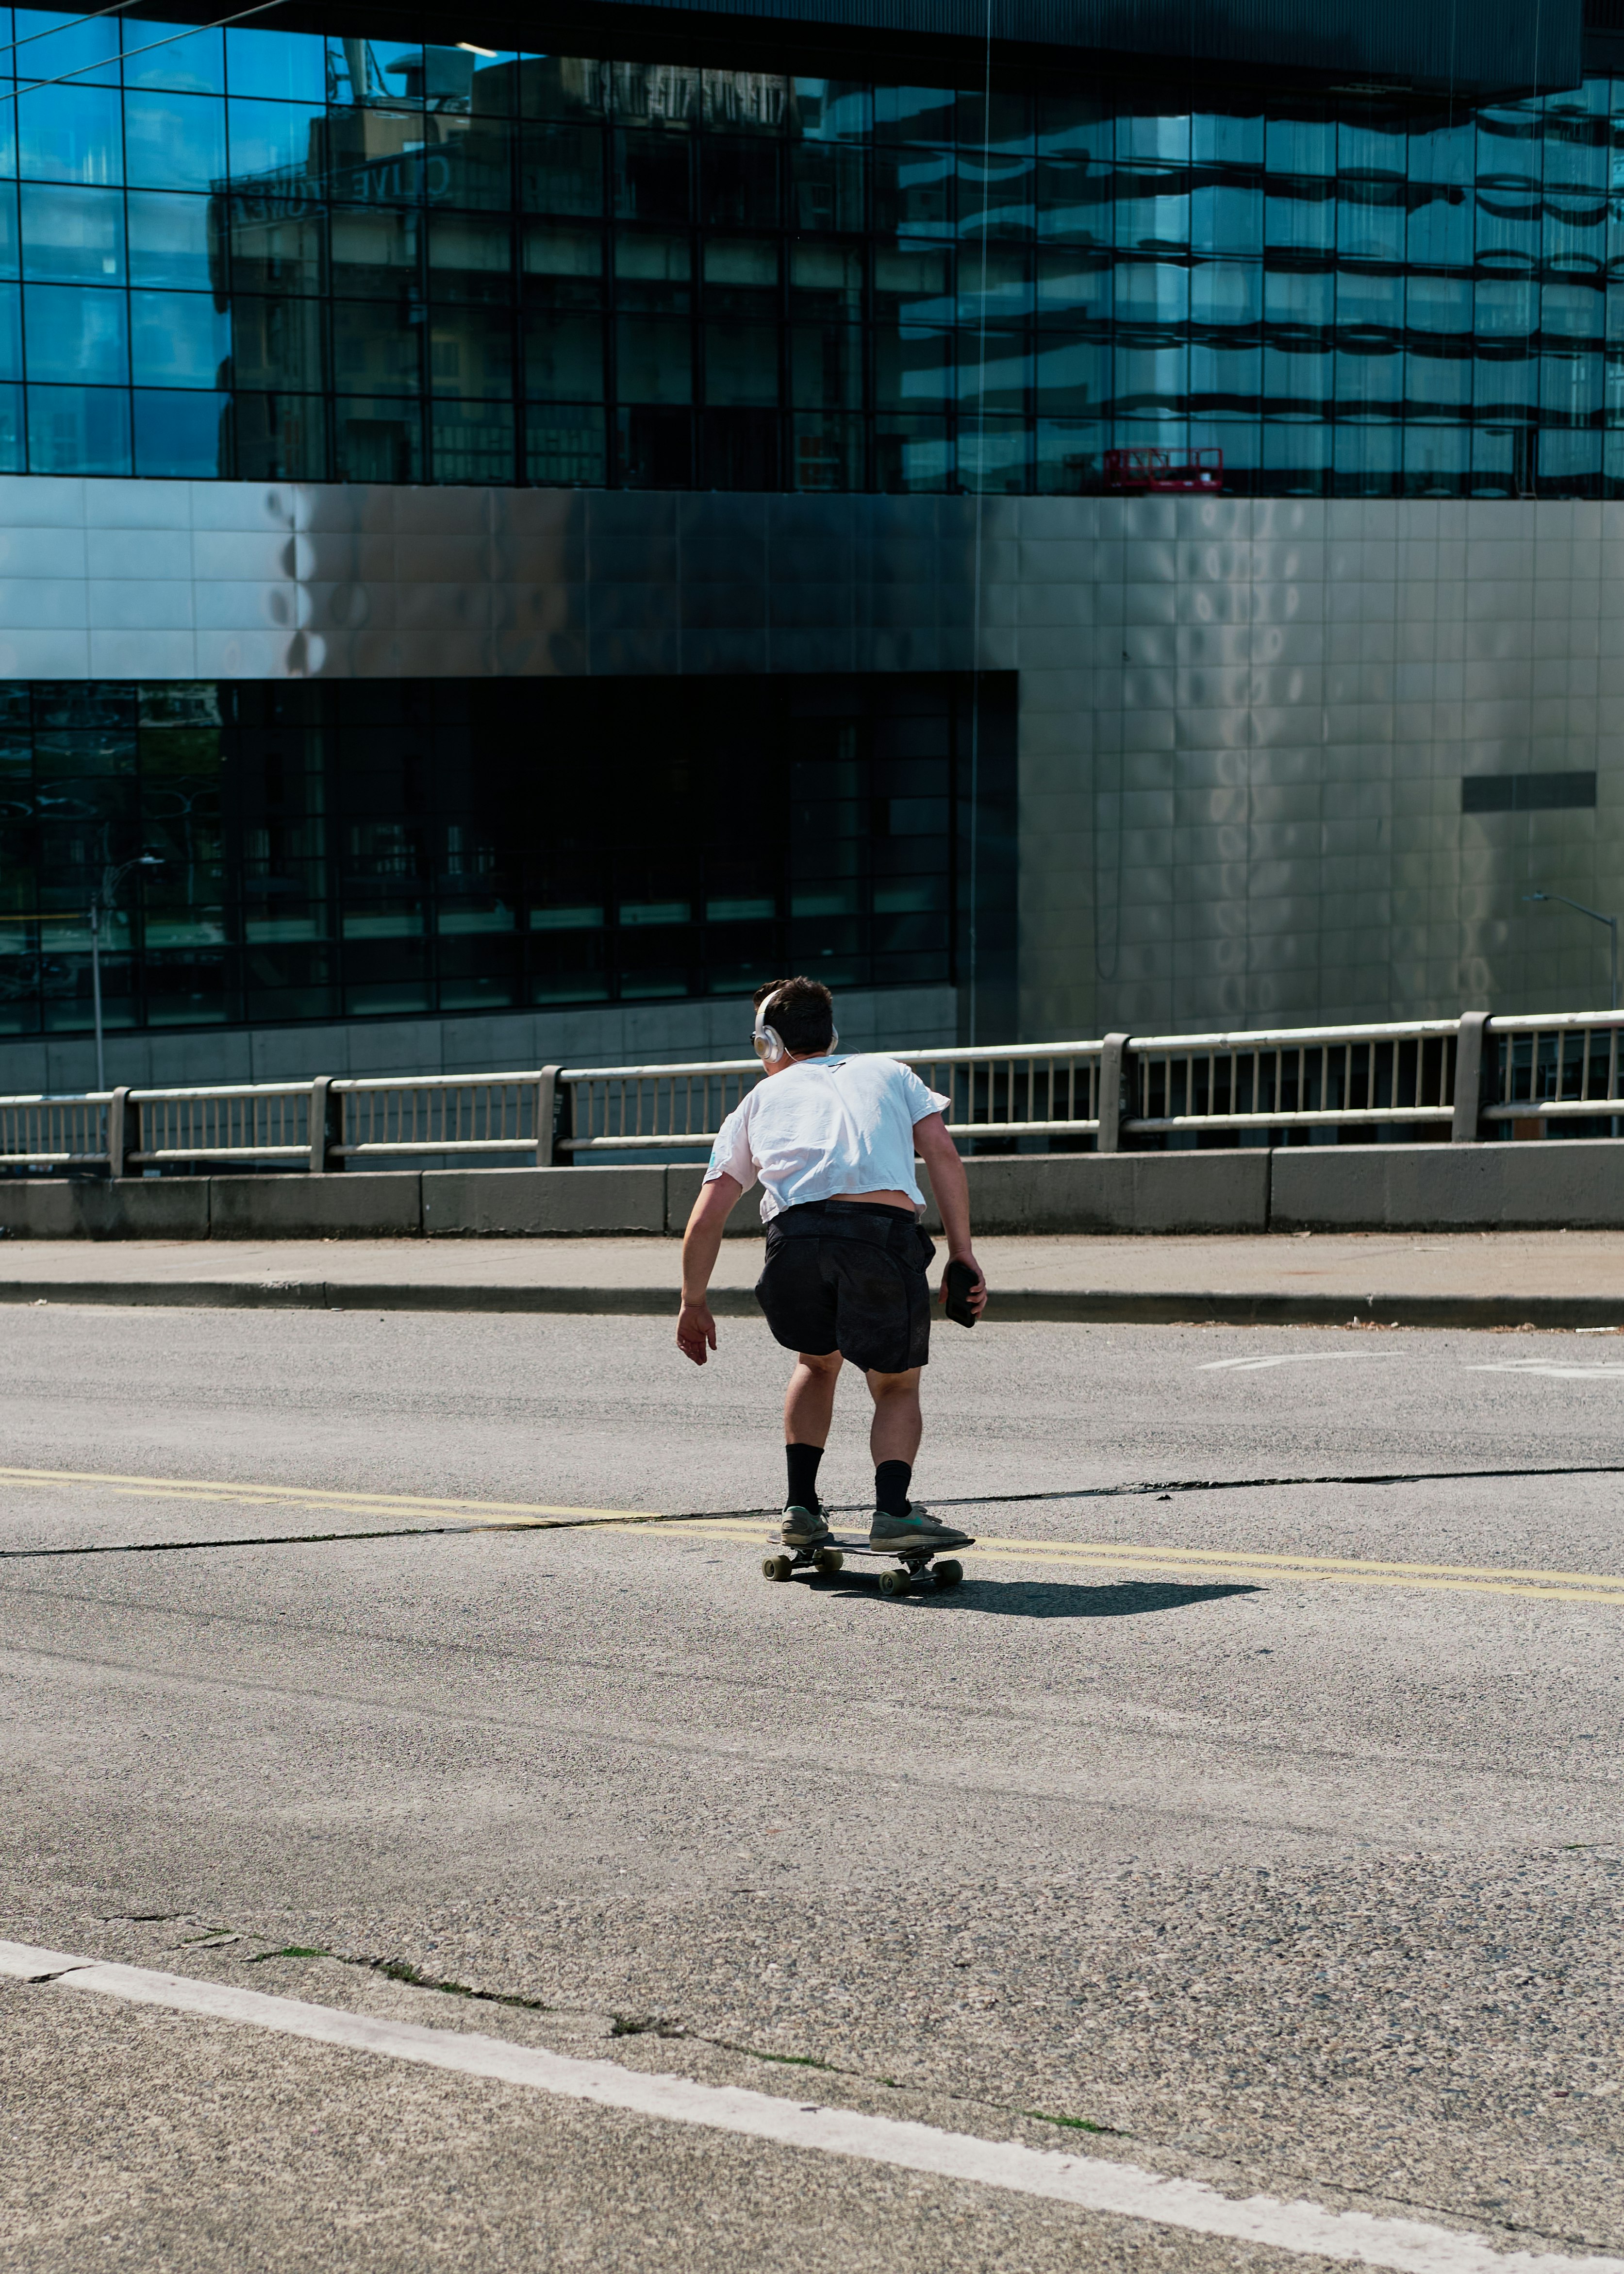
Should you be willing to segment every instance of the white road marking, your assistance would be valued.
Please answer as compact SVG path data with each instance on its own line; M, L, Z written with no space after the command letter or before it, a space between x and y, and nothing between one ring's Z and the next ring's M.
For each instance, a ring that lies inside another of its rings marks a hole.
M1247 1356L1203 1363L1195 1369L1201 1371L1229 1370L1233 1371L1259 1370L1289 1365L1366 1359L1394 1359L1405 1353L1398 1350L1377 1350L1362 1348L1305 1353L1299 1352L1274 1354L1261 1357Z
M1467 1365L1461 1370L1544 1375L1553 1378L1583 1380L1604 1379L1624 1379L1624 1366L1592 1365L1567 1365L1542 1359L1524 1359L1496 1362L1482 1362Z
M1237 2201L1200 2182L1169 2179L1132 2165L994 2142L912 2123L569 2057L484 2037L384 2020L158 1971L84 1960L43 1948L0 1941L0 1974L271 2030L283 2035L514 2084L648 2116L991 2187L1166 2226L1410 2274L1624 2274L1624 2261L1610 2257L1499 2251L1476 2233L1260 2195Z

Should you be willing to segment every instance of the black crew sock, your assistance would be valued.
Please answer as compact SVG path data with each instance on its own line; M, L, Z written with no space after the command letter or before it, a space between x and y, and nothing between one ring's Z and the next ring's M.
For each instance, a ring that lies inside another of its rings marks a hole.
M898 1517L906 1516L908 1509L908 1491L912 1472L911 1464L898 1459L878 1463L876 1471L876 1506L881 1512Z
M787 1506L801 1506L814 1513L819 1505L816 1496L816 1480L823 1448L802 1443L788 1443L786 1447L787 1474Z

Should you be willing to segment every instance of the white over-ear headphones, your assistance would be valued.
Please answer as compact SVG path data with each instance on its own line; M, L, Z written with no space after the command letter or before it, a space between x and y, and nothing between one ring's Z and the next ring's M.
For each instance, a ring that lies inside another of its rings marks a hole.
M766 1014L778 997L775 994L767 998L756 1011L753 1043L757 1055L765 1068L775 1068L792 1054L778 1031L765 1022ZM826 1054L832 1053L838 1046L838 1035L831 1022L831 1039Z

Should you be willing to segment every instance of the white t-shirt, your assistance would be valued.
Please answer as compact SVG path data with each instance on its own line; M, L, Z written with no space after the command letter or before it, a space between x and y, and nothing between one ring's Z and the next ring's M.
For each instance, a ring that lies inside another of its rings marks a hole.
M729 1174L747 1191L758 1178L763 1187L761 1215L763 1224L790 1207L847 1194L894 1190L908 1193L917 1207L924 1203L914 1174L914 1126L951 1103L929 1088L912 1069L889 1056L863 1055L807 1059L757 1084L723 1124L713 1146L704 1182Z

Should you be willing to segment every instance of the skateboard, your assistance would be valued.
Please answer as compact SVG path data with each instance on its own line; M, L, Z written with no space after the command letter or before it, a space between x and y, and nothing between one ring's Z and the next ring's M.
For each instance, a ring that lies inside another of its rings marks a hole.
M832 1576L842 1569L847 1554L896 1559L901 1569L883 1570L878 1580L879 1593L889 1599L901 1595L916 1585L932 1584L939 1592L957 1587L965 1577L962 1564L951 1557L935 1562L936 1550L907 1554L893 1548L873 1548L866 1540L833 1537L817 1547L783 1548L763 1560L763 1577L772 1582L787 1582L798 1570L810 1570L823 1576Z

